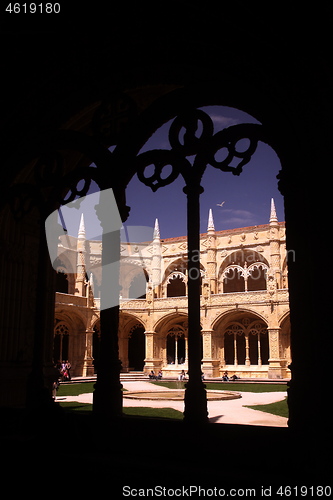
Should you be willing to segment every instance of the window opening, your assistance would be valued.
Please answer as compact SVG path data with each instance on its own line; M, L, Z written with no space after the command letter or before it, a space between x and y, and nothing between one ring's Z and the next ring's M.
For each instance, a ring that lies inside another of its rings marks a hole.
M64 360L65 362L68 358L69 346L69 330L68 326L63 323L59 323L55 329L54 339L53 356L54 363L60 363Z

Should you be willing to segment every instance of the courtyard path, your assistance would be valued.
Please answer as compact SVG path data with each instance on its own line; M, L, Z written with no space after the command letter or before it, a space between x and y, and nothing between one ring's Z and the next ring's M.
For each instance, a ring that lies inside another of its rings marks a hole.
M212 423L223 423L266 426L283 427L287 427L287 418L278 416L244 407L246 405L268 404L282 400L287 396L287 392L271 392L261 393L241 392L242 398L228 401L208 401L209 418ZM123 401L124 407L148 407L163 408L168 407L184 412L184 401L163 401L128 399L124 396ZM155 385L145 381L124 382L122 384L124 388L129 391L159 391L168 390L167 388ZM90 393L76 396L58 397L55 401L71 402L92 403L93 395Z

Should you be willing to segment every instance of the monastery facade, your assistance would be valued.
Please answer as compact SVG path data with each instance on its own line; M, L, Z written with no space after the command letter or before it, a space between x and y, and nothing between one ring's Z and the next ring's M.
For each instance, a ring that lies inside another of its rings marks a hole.
M278 221L274 204L272 199L269 224L215 232L212 210L210 209L207 232L200 235L201 322L202 346L202 370L206 377L221 377L224 372L244 378L284 378L290 376L289 365L291 361L288 285L287 278L287 255L285 241L285 224ZM181 370L187 371L187 283L192 277L187 274L187 237L161 239L159 225L156 219L152 243L121 243L120 286L119 354L123 371L162 371L163 376L178 376ZM57 277L57 289L55 305L54 360L68 359L71 363L73 376L90 376L98 369L101 267L101 241L86 240L83 216L77 237L61 239L59 256L56 263ZM68 272L73 259L76 263L75 272Z

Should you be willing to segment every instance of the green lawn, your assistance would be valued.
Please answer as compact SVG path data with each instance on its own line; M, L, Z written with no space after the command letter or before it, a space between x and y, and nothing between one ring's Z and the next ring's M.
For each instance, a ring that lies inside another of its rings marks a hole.
M257 393L268 392L283 392L287 390L287 384L261 383L246 384L239 382L225 382L227 383L220 382L216 383L210 382L205 382L206 388L209 390L225 390L243 392L253 392ZM68 396L75 396L80 394L91 393L94 391L94 386L95 382L85 382L87 383L67 384L60 384L59 388L57 392L57 397ZM173 389L185 388L185 383L180 381L160 381L158 382L151 382L151 383Z
M204 382L207 390L223 390L243 392L252 392L256 393L271 392L285 392L287 389L287 384L261 383L248 383L247 384L239 382L220 382L216 383L210 382ZM172 389L180 389L184 388L186 382L176 381L167 381L163 382L159 381L160 382L151 382L156 385L160 385Z
M287 398L284 399L284 400L269 404L261 405L252 405L254 406L245 405L245 407L276 415L288 418L289 415L287 402Z
M70 396L76 396L81 394L92 393L94 392L94 388L95 382L84 382L84 383L60 384L60 385L57 392L57 397ZM123 389L124 392L127 389Z
M223 390L260 393L265 392L282 392L287 390L287 384L260 383L246 384L239 382L224 383L222 382L217 383L205 382L207 390ZM184 414L171 408L128 407L123 409L125 415L133 415L160 418L165 418L182 419ZM94 391L94 386L95 382L86 382L88 383L68 384L60 384L59 388L57 392L57 397L72 396L76 396L80 394L91 393ZM266 405L246 406L249 408L289 418L288 413L287 398L282 401ZM63 402L59 401L60 406L70 411L82 412L84 413L92 410L92 405L87 403L69 402ZM166 387L172 389L184 388L186 382L176 381L162 381L157 382L152 382L154 385Z
M183 413L171 408L160 408L138 407L124 407L122 412L126 415L146 417L179 419L183 419ZM283 399L285 400L265 405L254 405L252 406L246 405L247 408L261 411L288 418L288 413L287 398ZM84 413L92 411L92 405L87 403L67 402L59 402L60 406L69 411L73 411L81 413Z
M123 407L123 414L128 415L134 416L132 415L148 417L178 419L183 420L183 413L179 411L172 408L160 408L138 407Z
M87 382L83 383L61 384L60 385L57 392L57 397L68 396L76 396L82 394L91 393L95 390L94 389L95 382Z

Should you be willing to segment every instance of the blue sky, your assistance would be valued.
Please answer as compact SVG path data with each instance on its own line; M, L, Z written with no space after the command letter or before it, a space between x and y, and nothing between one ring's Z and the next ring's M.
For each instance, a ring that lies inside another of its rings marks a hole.
M228 172L223 172L208 165L201 183L204 189L201 199L201 232L207 232L208 211L212 208L216 231L262 224L266 224L269 220L271 198L274 198L279 222L284 220L283 198L277 188L277 181L276 176L281 168L279 160L275 152L266 144L259 142L257 149L250 162L245 166L241 175L237 177ZM160 188L154 193L134 176L127 189L127 198L126 202L131 208L130 215L126 223L128 227L138 226L142 227L134 233L143 235L135 240L147 241L147 236L151 233L156 218L159 219L161 238L166 238L186 235L186 196L183 192L184 181L180 175L171 185ZM81 212L83 210L85 215L86 235L88 239L96 238L101 232L99 222L91 207L98 201L98 193L95 198L86 206L68 213L63 209L64 216L69 234L77 236ZM236 109L219 106L202 108L211 116L214 123L214 133L226 127L240 123L259 123L253 117ZM170 149L168 138L170 122L162 127L151 137L142 150L159 149ZM216 206L224 200L223 207ZM147 226L147 230L141 228Z

